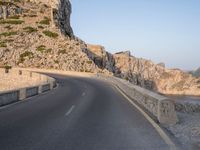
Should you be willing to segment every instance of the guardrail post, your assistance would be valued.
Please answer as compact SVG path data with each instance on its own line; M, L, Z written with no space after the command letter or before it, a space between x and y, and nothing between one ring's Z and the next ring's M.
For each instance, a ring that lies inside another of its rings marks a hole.
M22 100L26 98L26 88L23 88L19 90L19 100Z
M38 90L38 94L41 94L42 92L42 85L39 85Z
M54 87L54 82L52 81L50 81L50 89L51 91Z

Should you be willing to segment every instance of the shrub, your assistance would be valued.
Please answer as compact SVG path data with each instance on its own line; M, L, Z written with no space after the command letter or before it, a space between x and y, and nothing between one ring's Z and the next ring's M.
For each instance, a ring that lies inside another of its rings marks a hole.
M29 26L22 29L26 31L24 32L30 33L37 32L37 29Z
M24 23L24 21L22 20L2 20L1 19L0 24L15 24L15 25Z
M54 63L58 64L60 62L58 60L54 60Z
M24 57L20 57L18 62L16 63L18 64L23 63L25 61Z
M9 73L9 70L12 69L12 66L6 65L4 66L5 72L5 73Z
M14 16L9 16L8 19L19 19L21 17L17 15Z
M13 68L12 67L12 66L7 65L3 67L6 69L8 70Z
M28 57L29 59L33 57L33 53L29 51L25 51L24 53L20 54L20 56L19 60L17 64L23 63L25 61L25 57Z
M45 45L41 45L37 47L36 50L42 52L44 52L46 50L46 46Z
M17 32L10 31L12 32L6 32L0 33L0 37L2 36L6 36L4 37L8 36L17 35Z
M31 58L33 55L33 53L29 51L25 51L24 53L20 54L21 59L22 58L27 57Z
M40 25L37 27L40 29L44 29L44 27Z
M129 81L129 79L126 75L125 80Z
M0 47L7 47L7 44L4 42L0 42Z
M50 23L50 19L47 17L43 17L45 18L38 23L40 24L49 25Z
M92 61L90 60L86 62L89 64L92 64Z
M59 50L58 52L59 56L61 54L66 54L66 50L64 48L63 50Z
M4 28L9 30L13 28L9 25L5 26Z
M58 34L47 30L42 32L44 33L43 34L49 37L53 38L57 38L58 36Z
M15 40L11 39L5 39L4 42L13 42Z

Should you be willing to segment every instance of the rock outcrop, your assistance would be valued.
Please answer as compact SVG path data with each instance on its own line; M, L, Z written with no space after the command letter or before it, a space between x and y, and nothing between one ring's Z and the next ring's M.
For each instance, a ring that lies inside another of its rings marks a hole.
M11 10L10 6L22 9L22 13L13 13L15 14L8 13L7 19L0 19L0 65L2 66L7 65L25 67L32 67L41 68L56 69L76 71L85 72L99 72L100 70L95 64L83 51L86 47L85 43L69 36L73 36L73 32L71 30L69 18L71 11L71 6L68 0L61 0L60 2L68 8L62 8L65 10L59 10L58 12L61 29L54 27L52 27L52 22L58 20L51 20L52 6L43 3L27 2L24 3L20 2L8 2L0 6L7 6L7 10ZM62 30L65 34L66 36L61 35L60 32ZM62 7L59 3L58 8Z
M133 57L129 51L121 52L111 55L113 54L106 55L107 53L102 46L94 46L89 45L88 48L89 54L88 56L92 59L93 59L95 63L103 69L107 69L113 73L114 75L127 80L134 84L138 85L145 88L164 94L193 95L200 95L200 78L196 78L189 74L177 69L166 69L164 64L156 64L149 60Z
M48 7L49 6L51 7L50 16L51 22L51 26L60 29L60 32L65 36L72 38L74 37L73 31L70 24L70 18L72 10L71 4L69 0L18 0L20 1L12 0L5 0L1 2L0 3L0 18L1 18L5 19L10 17L11 18L23 13L23 12L27 11L26 7L29 2L33 3L35 5L40 5L40 3L42 3L44 7ZM41 8L40 11L46 13L45 10L45 8L40 7ZM24 7L24 11L23 9Z

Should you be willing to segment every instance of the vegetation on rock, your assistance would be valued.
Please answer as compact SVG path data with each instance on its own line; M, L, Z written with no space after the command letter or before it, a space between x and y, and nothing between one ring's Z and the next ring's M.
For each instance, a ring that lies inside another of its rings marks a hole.
M48 30L44 30L46 31L43 31L43 34L49 37L53 38L57 38L59 35L56 33L52 32Z

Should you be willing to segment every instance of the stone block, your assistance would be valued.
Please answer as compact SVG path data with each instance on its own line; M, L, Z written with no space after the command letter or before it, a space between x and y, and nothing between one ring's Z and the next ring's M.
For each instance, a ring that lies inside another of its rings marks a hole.
M26 97L26 88L23 88L19 90L19 100L24 100Z

